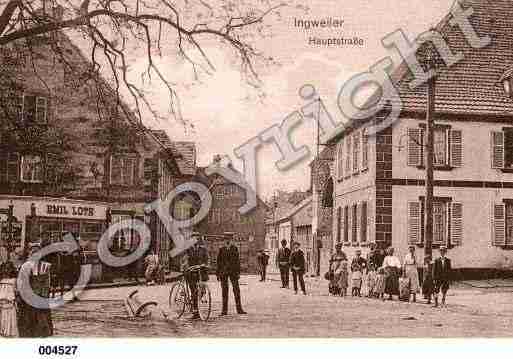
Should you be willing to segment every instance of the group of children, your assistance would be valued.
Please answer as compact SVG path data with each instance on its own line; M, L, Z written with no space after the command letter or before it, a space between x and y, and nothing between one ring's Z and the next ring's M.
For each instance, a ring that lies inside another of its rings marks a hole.
M347 261L343 261L340 266L340 270L337 276L331 281L329 290L331 294L338 295L345 297L349 286L349 282L351 282L351 295L360 297L363 281L365 278L367 290L366 297L385 300L385 272L384 267L376 268L371 264L366 267L361 266L357 262L353 261L350 269L352 274L349 274ZM431 267L432 265L431 260L428 256L425 260L425 271L422 286L422 292L429 305L431 298L433 294L434 285ZM410 278L406 275L406 271L402 269L401 274L398 280L399 294L399 300L408 302L413 294L415 299L415 294L412 290ZM367 271L366 276L363 275L365 270Z

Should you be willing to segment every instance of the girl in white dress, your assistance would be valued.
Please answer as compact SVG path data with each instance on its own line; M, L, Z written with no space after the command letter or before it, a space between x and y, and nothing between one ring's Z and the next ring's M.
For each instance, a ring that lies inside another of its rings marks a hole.
M412 298L413 302L416 302L416 295L420 289L418 272L417 267L417 260L415 252L415 246L410 246L409 251L404 258L403 266L403 270L405 274L405 276L409 279L410 283L410 291Z

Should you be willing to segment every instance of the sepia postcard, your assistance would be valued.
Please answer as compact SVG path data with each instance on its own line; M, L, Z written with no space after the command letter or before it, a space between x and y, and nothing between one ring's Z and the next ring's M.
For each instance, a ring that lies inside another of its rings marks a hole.
M31 350L36 356L77 356L82 338L245 338L272 338L510 338L513 316L513 0L359 0L0 0L0 349L23 338L41 338Z

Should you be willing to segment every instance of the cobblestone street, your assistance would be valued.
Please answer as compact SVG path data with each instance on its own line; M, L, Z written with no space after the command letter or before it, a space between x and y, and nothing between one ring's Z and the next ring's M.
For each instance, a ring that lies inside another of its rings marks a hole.
M292 290L281 289L277 276L264 283L259 282L255 276L245 276L240 279L243 303L248 315L236 315L231 295L229 316L219 317L221 302L220 289L217 282L210 281L213 298L213 312L210 322L192 321L186 317L173 322L165 321L159 312L155 312L152 320L127 320L122 300L136 287L127 287L85 291L81 301L69 305L53 313L57 336L146 337L160 336L169 337L349 337L447 337L476 336L480 337L509 336L513 325L513 292L457 286L449 292L448 305L444 308L436 309L421 303L417 304L350 297L343 298L327 296L326 281L312 278L307 279L308 296L294 295ZM139 287L139 295L142 300L156 300L163 310L167 310L169 286Z

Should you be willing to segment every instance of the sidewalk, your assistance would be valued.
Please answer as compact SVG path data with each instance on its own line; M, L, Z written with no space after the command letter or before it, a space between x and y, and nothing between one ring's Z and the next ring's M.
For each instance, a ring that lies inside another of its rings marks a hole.
M140 279L139 283L133 280L129 281L130 280L119 279L121 280L116 280L112 282L104 283L90 283L86 286L86 290L93 289L97 289L114 288L130 286L137 286L144 283L144 279ZM165 278L166 282L173 282L177 280L183 273L177 272L171 272L166 274Z

